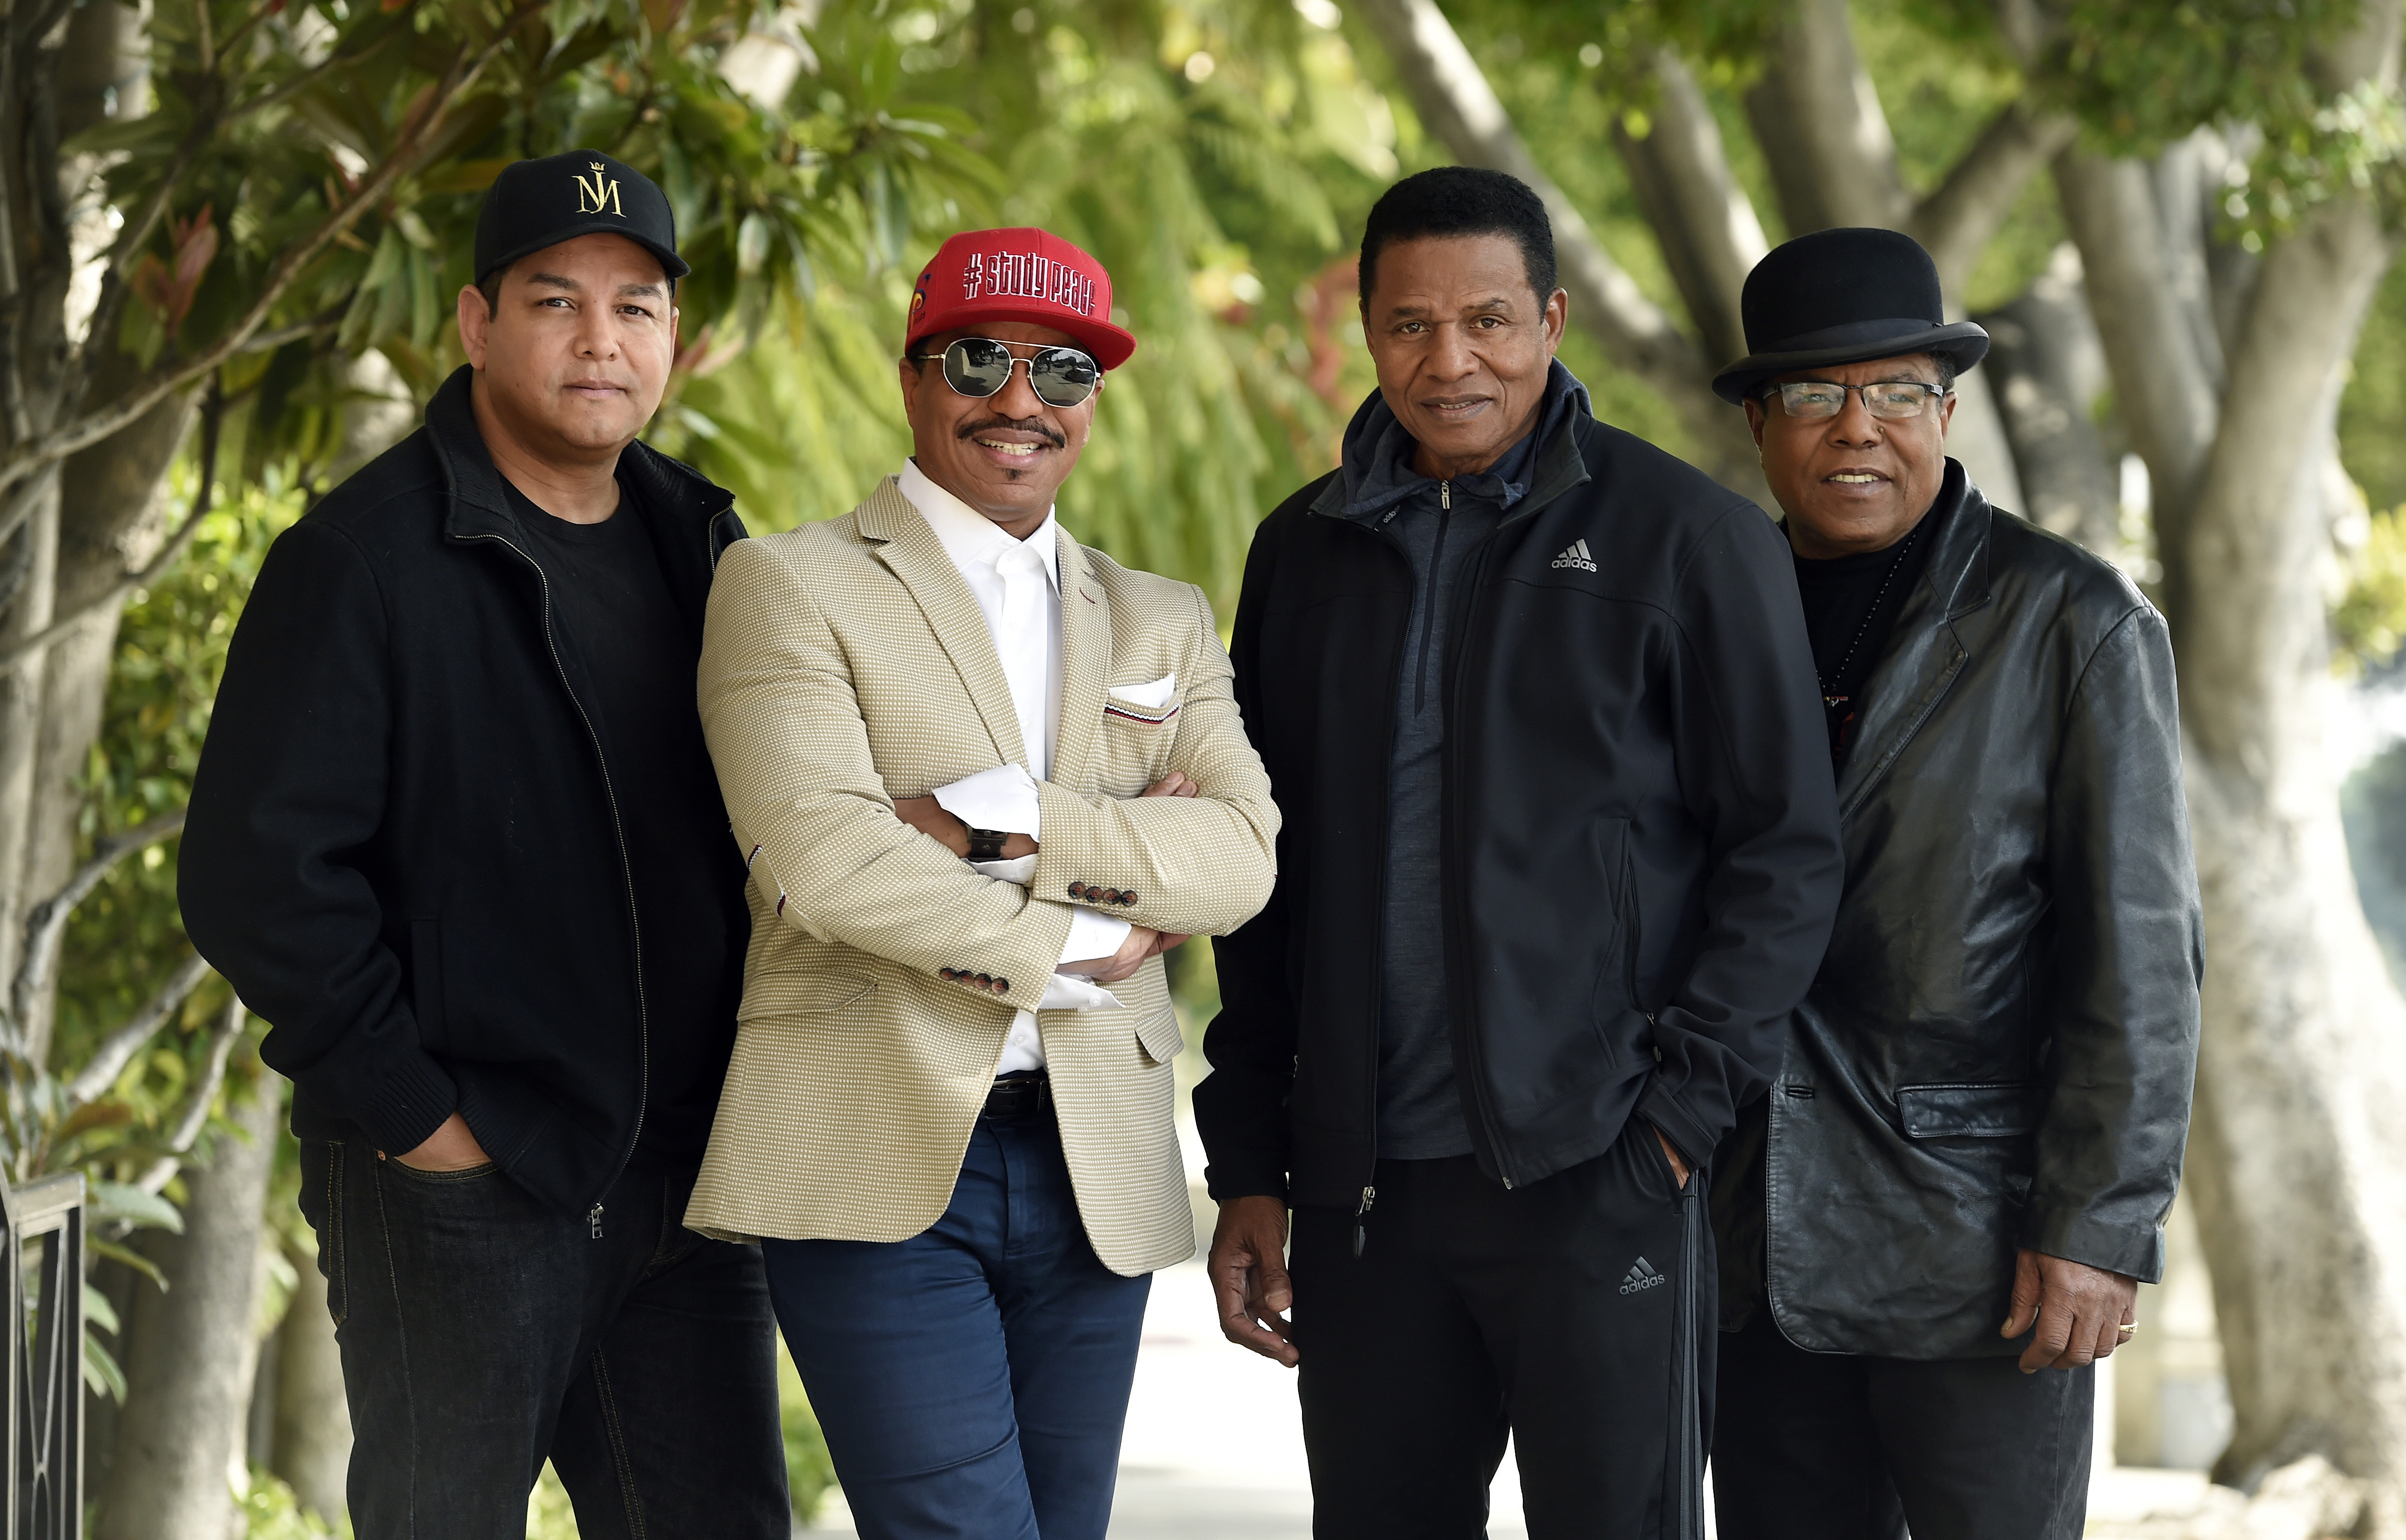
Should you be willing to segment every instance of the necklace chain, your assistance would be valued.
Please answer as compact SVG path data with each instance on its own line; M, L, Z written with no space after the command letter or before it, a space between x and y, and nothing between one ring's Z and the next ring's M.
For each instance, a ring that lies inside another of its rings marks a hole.
M1826 706L1833 707L1846 698L1835 696L1833 691L1833 682L1845 680L1853 658L1880 611L1882 603L1897 572L1904 566L1912 545L1920 532L1920 526L1917 526L1899 545L1883 576L1881 584L1846 652L1831 675L1817 678Z

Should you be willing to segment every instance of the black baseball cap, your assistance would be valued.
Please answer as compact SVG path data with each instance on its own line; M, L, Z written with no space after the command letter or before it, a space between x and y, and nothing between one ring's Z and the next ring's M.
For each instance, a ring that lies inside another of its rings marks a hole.
M488 191L478 216L474 246L475 281L526 255L587 233L614 233L633 240L655 254L672 281L691 272L676 253L674 215L667 198L655 183L621 162L601 151L575 150L545 158L519 161L503 169Z

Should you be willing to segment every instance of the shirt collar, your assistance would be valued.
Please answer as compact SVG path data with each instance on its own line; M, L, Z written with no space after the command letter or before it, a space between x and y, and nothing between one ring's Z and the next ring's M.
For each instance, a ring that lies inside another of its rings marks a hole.
M928 478L913 459L907 460L898 478L898 488L922 516L956 566L965 569L973 563L990 568L1012 551L1026 548L1049 558L1039 562L1057 596L1060 590L1058 529L1054 509L1048 508L1044 521L1024 543L1012 538L991 520Z

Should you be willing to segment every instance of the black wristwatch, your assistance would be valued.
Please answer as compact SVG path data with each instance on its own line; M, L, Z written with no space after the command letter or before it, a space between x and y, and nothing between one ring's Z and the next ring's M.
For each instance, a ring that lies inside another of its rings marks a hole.
M1011 835L1006 831L969 827L966 829L968 843L968 859L974 861L986 861L1003 858L1003 846Z

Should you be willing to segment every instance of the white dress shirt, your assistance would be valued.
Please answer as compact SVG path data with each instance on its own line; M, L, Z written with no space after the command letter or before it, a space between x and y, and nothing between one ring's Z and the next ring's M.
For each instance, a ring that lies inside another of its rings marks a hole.
M1048 777L1061 713L1062 629L1057 524L1050 508L1041 525L1024 542L1012 538L991 520L928 479L913 459L898 476L899 489L926 520L961 573L985 619L1012 696L1027 765L1007 764L935 790L937 802L972 827L1041 837L1038 781ZM1079 906L1060 962L1089 960L1113 955L1129 934L1131 923ZM1035 1016L1023 1009L1014 1017L997 1073L1043 1067L1045 1059ZM1088 979L1055 972L1039 1009L1115 1008L1118 998ZM973 863L986 876L1026 884L1032 880L1036 857Z

